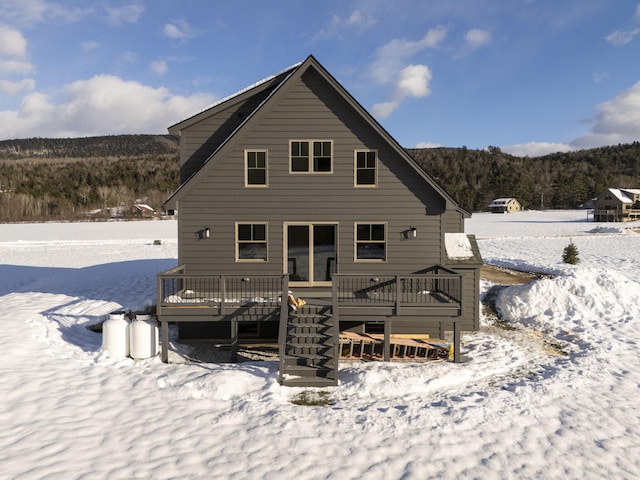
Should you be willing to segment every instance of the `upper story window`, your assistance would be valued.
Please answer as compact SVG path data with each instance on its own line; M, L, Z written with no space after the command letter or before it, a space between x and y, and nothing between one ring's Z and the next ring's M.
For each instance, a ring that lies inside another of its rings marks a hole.
M360 186L373 187L377 185L377 151L367 150L369 151L355 151L355 186Z
M332 163L333 142L330 140L292 140L290 143L290 171L293 173L332 173Z
M383 223L355 223L356 235L356 260L363 260L386 261L386 225Z
M267 261L267 223L236 223L236 259L240 261Z
M267 150L245 150L245 186L268 186L267 169Z

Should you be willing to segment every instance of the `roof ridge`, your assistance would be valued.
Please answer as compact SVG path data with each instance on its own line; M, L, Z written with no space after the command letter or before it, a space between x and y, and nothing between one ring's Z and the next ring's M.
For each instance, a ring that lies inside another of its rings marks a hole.
M242 89L220 99L213 103L202 108L193 114L186 117L176 123L176 125L196 116L208 110L218 106L230 100L264 84L289 71L299 67L303 62L301 61L279 71Z

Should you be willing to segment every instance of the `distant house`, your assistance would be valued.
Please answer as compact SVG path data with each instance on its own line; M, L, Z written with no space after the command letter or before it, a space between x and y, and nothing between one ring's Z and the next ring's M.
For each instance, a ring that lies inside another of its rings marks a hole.
M521 210L521 206L519 202L514 198L496 198L488 207L489 211L493 213L512 213L517 212Z
M277 344L280 358L279 381L285 385L336 385L339 358L392 359L398 355L426 357L443 353L434 337L451 339L454 361L460 361L460 332L479 329L479 274L482 261L474 235L464 234L464 219L471 216L440 187L313 56L170 127L169 132L181 138L181 185L166 202L166 209L178 212L178 267L158 274L157 313L162 326L162 360L168 361L168 324L177 323L180 338L210 339L231 346L233 352L239 343Z
M596 199L594 207L594 221L599 222L624 222L640 220L640 189L609 188Z
M135 203L131 208L131 214L136 217L151 218L155 216L155 210L150 206L146 204L142 203Z

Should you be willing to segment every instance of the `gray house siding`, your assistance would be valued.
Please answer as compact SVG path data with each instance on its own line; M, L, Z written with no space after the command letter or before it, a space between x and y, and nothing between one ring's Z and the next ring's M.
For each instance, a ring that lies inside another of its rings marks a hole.
M461 231L462 215L445 202L441 195L420 178L412 169L313 69L309 69L272 110L261 110L251 130L238 134L232 147L215 158L215 170L211 169L179 203L180 264L186 264L191 272L245 273L282 273L284 269L284 222L335 222L338 226L338 271L342 273L385 272L391 268L400 273L415 272L442 261L442 230ZM333 173L300 174L289 173L289 141L298 139L333 141ZM387 222L387 262L354 262L354 222ZM268 262L235 262L235 226L236 222L268 222ZM378 186L374 188L354 188L354 150L375 148L378 152ZM268 153L268 187L245 187L244 149L266 149ZM210 121L201 121L185 133L188 151L196 153L208 130L228 117L226 111ZM195 232L205 227L210 227L210 238L196 241ZM402 236L411 227L417 227L417 237L407 239ZM211 138L221 136L217 132Z

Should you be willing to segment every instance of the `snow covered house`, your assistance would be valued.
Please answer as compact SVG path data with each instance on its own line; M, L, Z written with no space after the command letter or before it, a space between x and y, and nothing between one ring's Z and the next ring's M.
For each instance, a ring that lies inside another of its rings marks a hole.
M306 60L260 82L168 128L170 133L180 137L182 183L166 202L166 209L178 211L178 267L158 275L158 318L162 326L162 359L168 361L168 323L178 323L180 337L210 339L232 346L254 342L277 343L280 357L279 380L284 385L336 385L339 358L346 356L383 359L438 355L442 344L433 337L452 339L454 361L460 361L460 332L479 328L479 274L482 261L474 236L464 234L464 219L470 216L414 160L312 55Z
M490 212L495 213L512 213L517 212L521 210L521 206L519 202L514 198L496 198L488 207Z
M640 189L609 188L596 199L594 207L594 221L599 222L623 222L640 220Z

